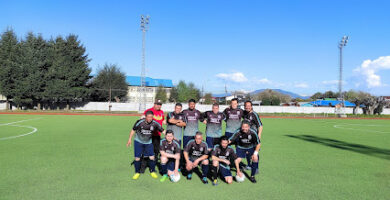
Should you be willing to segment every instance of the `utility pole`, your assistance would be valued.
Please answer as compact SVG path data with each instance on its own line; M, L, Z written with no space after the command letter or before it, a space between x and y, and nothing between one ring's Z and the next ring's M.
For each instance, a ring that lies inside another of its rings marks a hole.
M147 16L141 15L140 27L142 32L142 59L141 76L139 96L139 113L143 113L146 108L146 84L145 77L146 79L145 60L145 43L146 31L148 30L149 26L149 21L150 17L148 14Z

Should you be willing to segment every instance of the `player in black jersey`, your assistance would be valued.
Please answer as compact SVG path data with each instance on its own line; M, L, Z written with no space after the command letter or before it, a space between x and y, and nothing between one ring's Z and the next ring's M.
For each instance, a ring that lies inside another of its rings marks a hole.
M258 167L258 163L259 159L258 155L260 148L260 140L257 135L256 131L250 128L250 122L244 120L242 123L241 129L234 134L233 135L229 140L231 141L229 142L235 141L236 143L236 152L239 159L241 162L241 159L246 158L251 161L252 161L251 166L251 176L248 178L255 184L256 180L254 176Z
M207 176L209 168L209 164L208 155L209 154L207 145L203 140L202 132L198 131L195 136L195 140L190 140L184 150L184 156L186 163L186 169L188 173L187 178L190 181L192 177L192 173L193 169L201 165L202 169L202 181L204 184L208 184Z
M160 180L160 182L163 182L169 177L167 176L171 177L171 181L173 175L177 175L179 174L178 169L179 169L180 157L180 153L181 149L179 144L175 139L174 141L173 131L171 130L167 130L165 135L165 139L161 140L160 144L161 164L161 172L163 176Z
M217 185L218 183L217 179L218 173L223 177L228 184L231 184L233 181L233 179L230 168L231 167L233 161L237 171L237 175L241 177L242 176L243 176L242 172L240 170L239 165L240 161L237 156L234 149L232 147L228 146L229 142L227 137L223 135L220 139L220 145L215 145L213 150L211 154L212 156L212 171L211 169L213 176L213 185Z

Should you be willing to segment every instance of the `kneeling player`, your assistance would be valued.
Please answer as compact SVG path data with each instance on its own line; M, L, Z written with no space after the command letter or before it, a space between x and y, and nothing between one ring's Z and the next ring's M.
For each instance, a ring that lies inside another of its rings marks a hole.
M236 169L237 169L237 175L241 177L243 175L239 167L240 160L237 156L233 148L229 146L228 147L229 142L227 137L223 135L220 139L220 145L215 145L213 150L211 154L212 156L212 160L213 164L212 168L213 180L213 185L217 185L218 183L217 179L218 173L218 171L229 185L233 182L233 179L230 168L231 161L234 161Z
M167 130L165 135L165 139L161 140L160 145L160 150L161 158L160 156L161 164L161 172L163 176L160 180L160 182L164 182L167 178L168 176L170 176L172 181L172 176L176 176L179 175L178 168L179 168L180 158L180 146L178 142L174 140L173 130Z
M197 131L194 140L190 140L184 150L184 156L186 163L186 169L188 173L187 178L189 180L191 180L192 176L192 172L194 168L195 168L199 165L201 165L202 169L202 181L204 184L208 184L207 176L209 168L208 153L208 148L207 144L203 141L203 137L201 132Z
M251 171L251 175L249 178L251 182L256 183L256 180L254 176L258 167L258 153L260 149L260 141L258 137L258 135L256 131L252 129L250 129L250 122L244 120L241 125L241 129L234 134L233 135L229 140L231 141L229 142L236 141L236 152L238 157L239 163L243 158L247 158L252 161Z

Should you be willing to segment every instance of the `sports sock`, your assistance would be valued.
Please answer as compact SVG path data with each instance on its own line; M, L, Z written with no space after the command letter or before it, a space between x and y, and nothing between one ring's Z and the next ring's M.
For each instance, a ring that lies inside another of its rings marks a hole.
M254 176L256 172L256 171L258 168L258 162L252 162L251 171L251 176Z
M208 173L209 169L209 165L202 165L202 173L203 177L206 177Z
M161 173L164 175L168 174L167 173L167 167L166 163L161 163Z
M154 172L155 171L155 167L156 163L155 160L149 159L149 163L148 161L150 172Z
M141 161L140 160L138 161L134 161L135 171L136 173L140 173Z
M211 167L212 172L213 180L216 180L218 176L218 168L214 166Z

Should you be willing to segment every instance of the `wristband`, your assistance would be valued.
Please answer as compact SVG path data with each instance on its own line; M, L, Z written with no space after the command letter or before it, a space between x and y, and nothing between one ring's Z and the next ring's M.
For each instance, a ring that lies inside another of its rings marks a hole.
M258 151L254 151L254 153L253 154L257 156L258 155Z

